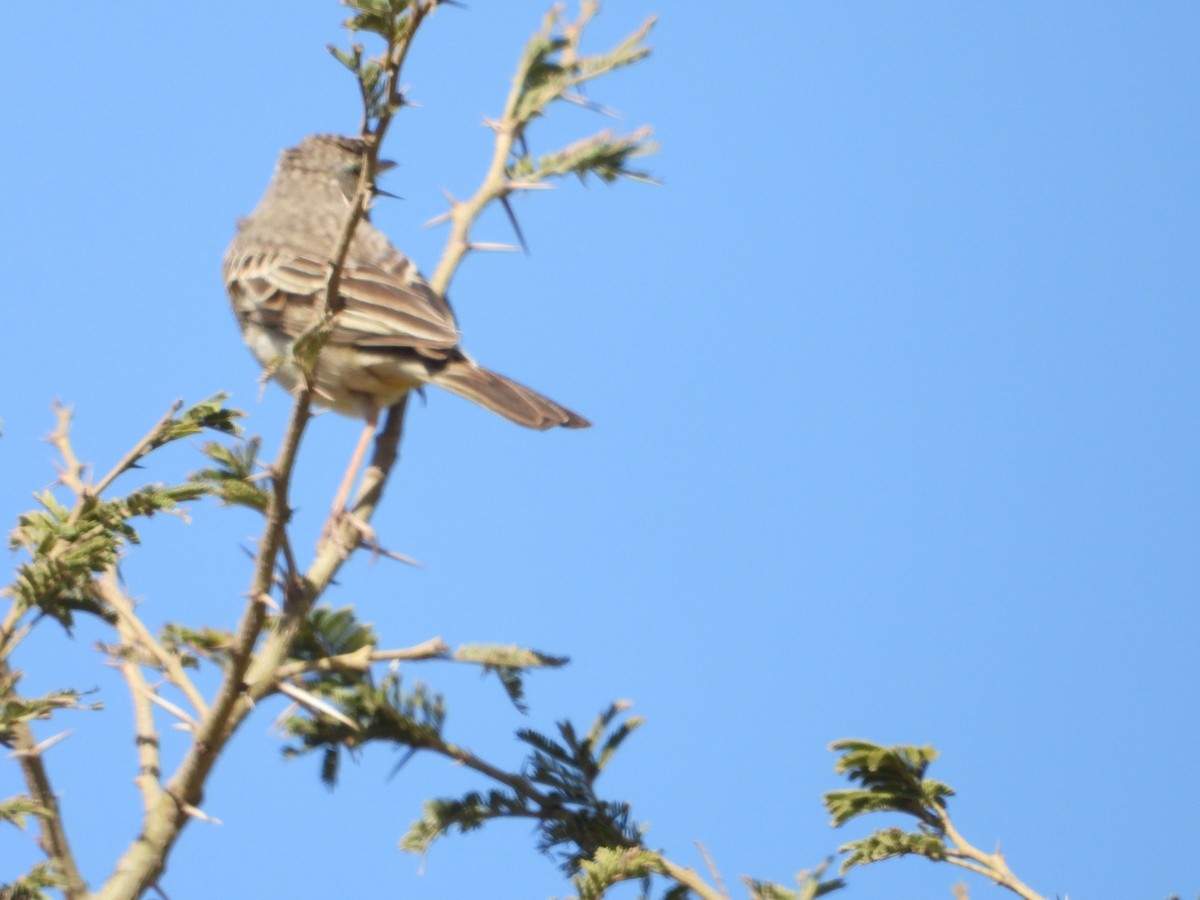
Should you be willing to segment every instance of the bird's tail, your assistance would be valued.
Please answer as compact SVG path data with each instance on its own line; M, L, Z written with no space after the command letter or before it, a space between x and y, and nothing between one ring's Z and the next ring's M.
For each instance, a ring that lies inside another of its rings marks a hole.
M591 426L589 421L531 389L485 368L466 358L451 360L431 377L431 383L474 402L520 425L539 430L545 430L555 426L570 428L585 428Z

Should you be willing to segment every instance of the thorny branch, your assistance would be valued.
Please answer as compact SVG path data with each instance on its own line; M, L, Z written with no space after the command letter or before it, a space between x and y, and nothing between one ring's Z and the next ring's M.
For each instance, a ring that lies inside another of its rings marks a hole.
M358 547L396 461L406 405L403 400L389 410L349 516L328 521L341 539L323 541L306 571L301 575L288 539L291 478L304 432L312 413L311 366L307 385L298 390L276 459L268 468L264 523L255 557L248 599L229 647L221 649L225 672L212 701L207 701L184 671L182 657L155 638L139 617L133 600L120 588L114 563L92 580L91 589L111 615L121 642L113 656L132 694L139 770L137 781L145 809L142 828L100 890L89 896L66 839L56 800L31 729L23 720L10 729L32 798L41 806L42 846L61 877L68 900L90 896L107 900L132 900L156 885L173 845L190 818L217 821L201 810L204 784L220 752L257 702L278 690L328 716L337 712L290 680L306 674L361 669L380 662L448 657L446 644L436 638L409 648L337 655L310 662L288 662L288 653L303 622L346 560L345 547ZM528 48L516 73L501 122L492 124L497 138L485 179L472 199L451 208L451 234L430 283L443 295L468 251L490 246L469 241L472 226L491 201L499 200L512 215L507 199L513 192L543 187L538 180L570 171L583 174L583 163L512 177L514 147L525 147L525 128L553 99L581 102L573 88L597 75L643 56L647 50L626 48L607 61L599 57L581 60L578 49L581 33L599 5L593 0L583 0L578 19L563 24L563 82L533 102L529 97L533 50ZM367 150L359 183L332 255L326 283L326 311L320 323L296 344L312 338L318 351L340 309L338 285L354 233L374 199L379 150L393 117L405 104L399 76L415 34L428 15L445 0L420 0L364 5L348 0L349 7L395 17L382 54L369 62L384 78L384 91L377 95L358 68L364 108L360 136ZM75 495L74 520L86 512L114 481L167 439L164 431L180 407L177 403L100 481L90 483L67 438L70 410L58 409L58 426L52 437L63 461L59 481ZM158 705L186 723L193 741L174 773L164 783L153 706ZM454 744L440 742L438 751L507 786L535 803L548 800L525 779L502 771ZM11 683L7 654L28 630L20 621L27 610L15 602L0 624L0 683ZM168 701L147 679L143 667L155 669L188 700L194 716ZM271 593L278 584L284 594L281 612L266 629ZM545 41L562 14L557 6L547 17L539 39ZM694 873L680 868L679 883L693 885ZM639 42L653 23L650 19L631 40ZM638 131L625 148L641 142L647 132ZM693 889L703 897L712 896L699 881ZM288 562L280 575L277 562L282 551Z

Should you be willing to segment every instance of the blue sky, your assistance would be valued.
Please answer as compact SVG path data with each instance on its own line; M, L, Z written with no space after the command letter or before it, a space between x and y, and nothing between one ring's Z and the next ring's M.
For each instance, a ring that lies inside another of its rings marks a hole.
M597 50L658 12L654 57L592 89L631 126L652 123L664 149L650 164L663 186L566 184L517 207L533 254L472 256L451 289L468 349L484 363L534 386L596 422L588 432L532 434L436 391L411 411L401 464L376 522L384 543L422 560L425 569L352 563L328 600L356 606L391 646L428 639L516 642L573 657L569 669L532 677L526 718L510 708L495 683L444 664L407 670L448 695L450 737L507 766L520 760L513 729L589 719L612 699L629 698L648 720L601 783L650 824L648 842L697 867L701 841L732 887L740 874L785 881L867 828L830 831L819 794L839 786L826 745L839 737L933 744L944 752L933 773L960 790L950 812L980 847L1001 842L1016 873L1045 896L1158 898L1200 890L1194 839L1200 784L1188 764L1197 741L1200 498L1197 364L1200 213L1200 8L1188 3L770 3L754 9L610 0L593 33ZM51 400L75 405L77 452L104 471L177 399L229 391L272 453L289 406L277 387L257 399L257 366L241 343L218 278L235 220L257 202L279 150L309 133L357 128L355 85L325 53L344 14L331 0L83 5L49 15L13 4L0 9L4 171L11 173L0 218L8 297L0 402L0 517L10 523L52 479ZM540 898L570 891L519 823L445 841L423 862L394 849L423 799L475 785L464 773L418 758L391 781L392 756L369 751L332 795L316 782L316 760L280 761L270 707L250 722L213 777L204 808L226 824L188 829L162 884L171 898L361 895ZM498 112L517 53L544 6L522 0L439 11L413 52L405 77L420 105L397 120L385 154L399 161L375 221L428 272L445 235L419 226L476 185L491 147L481 117ZM98 686L109 711L56 725L77 730L48 755L86 874L96 885L138 826L132 734L121 682L90 647L105 632L85 626L73 642L46 627L17 658L30 687ZM149 619L231 624L248 583L252 516L204 506L191 523L153 520L123 571ZM330 414L312 426L299 463L299 546L311 547L358 428ZM948 897L956 871L912 860L854 872L847 898ZM568 107L531 133L542 151L610 124ZM175 448L154 462L144 477L170 479L199 465L194 448ZM0 833L0 881L31 856L26 839ZM490 217L478 236L510 241L502 215ZM11 766L0 769L0 797L21 790ZM1002 893L972 881L972 897Z

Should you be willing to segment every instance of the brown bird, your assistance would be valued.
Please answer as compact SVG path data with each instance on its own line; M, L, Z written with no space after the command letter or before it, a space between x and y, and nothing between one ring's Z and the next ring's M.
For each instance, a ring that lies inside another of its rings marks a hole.
M470 400L518 424L535 429L588 427L589 421L531 389L479 365L462 350L454 316L446 300L431 289L411 261L393 247L386 236L365 219L358 224L341 273L338 291L342 306L319 358L313 400L346 415L365 418L373 429L379 410L395 404L410 390L432 383ZM224 256L224 280L246 343L263 366L274 365L273 377L291 392L299 389L304 381L290 354L293 341L318 322L324 312L326 284L334 252L358 185L366 147L361 139L317 134L282 152L264 197L250 216L239 221L237 233ZM380 171L394 164L380 161Z

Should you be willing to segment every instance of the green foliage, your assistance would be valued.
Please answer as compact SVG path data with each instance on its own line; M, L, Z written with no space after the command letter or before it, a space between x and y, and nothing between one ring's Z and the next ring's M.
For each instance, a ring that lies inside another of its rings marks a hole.
M49 900L49 895L44 892L44 888L56 889L66 887L66 880L56 872L51 863L39 863L32 868L28 874L9 884L0 885L0 900Z
M208 628L194 629L174 623L166 623L160 635L160 641L165 649L177 657L185 668L197 668L201 657L213 662L223 663L227 657L234 641L232 633L224 630Z
M423 853L427 851L435 839L456 829L462 834L477 829L488 820L507 817L526 817L532 813L526 803L513 792L494 789L486 792L469 792L460 798L444 798L428 800L424 803L422 818L412 824L399 843L400 848L408 852Z
M403 55L420 22L442 0L343 0L343 4L355 13L343 23L352 35L363 33L378 37L387 45L388 51L379 57L365 56L363 44L353 41L347 51L331 45L327 49L344 66L354 74L359 85L364 112L364 123L382 120L396 112L403 100L394 83L396 74L388 57L393 54Z
M223 393L218 393L188 408L180 415L165 422L150 439L147 446L141 455L168 443L200 433L205 430L236 436L242 432L236 420L245 416L241 410L224 406L227 395Z
M572 879L579 900L599 900L611 886L625 881L638 880L643 881L642 896L649 897L651 876L664 873L662 857L659 853L639 847L598 847L589 858L580 860L579 869ZM663 900L670 900L674 897L682 898L689 895L685 887L677 885L667 890Z
M859 815L873 812L890 811L908 814L931 826L939 826L939 809L945 809L947 799L954 793L950 786L924 777L925 770L938 754L933 747L896 746L885 747L861 740L842 740L831 745L831 750L843 752L835 767L835 771L846 776L850 781L862 783L864 790L829 791L823 799L836 827Z
M527 779L545 791L553 815L544 819L540 827L539 851L559 856L566 872L578 873L582 859L589 858L601 847L640 847L640 830L632 820L628 803L601 800L595 792L595 782L624 740L644 723L640 717L630 716L610 730L610 726L629 705L615 702L596 719L586 735L580 738L569 721L558 724L560 742L529 729L520 730L517 737L533 749L524 766Z
M215 466L203 469L189 475L189 481L201 485L205 491L219 498L227 505L244 506L265 514L268 503L268 493L256 482L258 453L262 439L257 436L229 447L216 442L208 442L201 448L204 455L214 462Z
M15 736L14 729L17 724L49 719L57 710L70 709L93 711L103 709L102 704L84 704L79 701L85 694L79 691L67 689L50 692L40 697L28 698L18 696L14 691L18 677L17 673L10 673L0 685L0 745L12 748Z
M924 776L928 766L939 755L933 747L898 746L886 747L860 740L842 740L831 745L831 749L842 753L835 767L837 772L862 785L864 789L827 792L823 800L837 828L859 815L878 812L902 813L918 819L918 830L909 832L899 828L880 829L866 838L843 845L838 852L849 854L840 866L843 874L856 866L902 855L919 855L935 861L946 859L944 835L946 804L954 792L948 785Z
M843 874L853 867L905 855L919 855L934 861L940 861L946 859L945 844L942 836L923 827L919 831L907 832L899 828L881 829L864 839L847 843L839 848L839 852L847 855L840 866Z
M374 647L378 642L371 625L359 623L352 607L345 607L335 610L327 606L314 608L305 619L292 644L289 656L294 660L311 661L348 654L366 647Z
M343 5L355 11L354 15L347 19L343 24L350 32L364 32L376 34L386 40L398 40L410 34L414 0L342 0Z
M541 114L553 102L566 98L573 89L610 71L635 63L649 55L651 49L643 43L654 23L652 18L608 53L580 57L576 52L578 25L568 34L563 32L561 9L555 8L545 17L542 28L527 44L519 64L516 82L519 93L513 110L518 121L529 122Z
M390 672L376 685L367 671L363 677L349 684L326 673L305 683L304 690L320 703L297 703L306 711L287 716L282 724L284 732L300 739L300 745L284 748L285 756L292 757L319 750L322 754L321 779L329 786L335 786L342 751L353 753L366 744L373 741L416 750L440 745L445 713L444 699L418 682L411 691L404 692L399 673Z
M504 127L511 128L517 149L505 169L509 180L516 183L529 182L571 174L583 178L591 172L607 183L621 177L647 181L649 175L629 167L630 160L656 152L658 146L649 139L650 128L642 128L622 137L605 130L560 150L533 159L525 141L525 128L557 101L565 101L595 109L603 109L575 91L587 82L616 69L635 63L649 55L650 49L644 42L654 23L653 17L606 54L580 55L578 49L579 39L592 13L586 11L573 23L563 23L561 10L556 8L546 16L542 28L528 43L518 64L513 93L506 109Z
M76 612L88 613L112 622L112 615L99 600L91 583L94 576L115 566L125 545L139 543L139 536L128 520L164 512L178 512L179 504L196 500L210 490L205 484L191 482L179 485L154 484L139 488L123 497L103 499L87 485L79 485L77 505L69 510L48 490L34 497L42 508L22 514L9 539L9 547L24 549L30 558L18 567L14 582L6 590L23 610L36 608L70 630ZM108 483L157 448L208 429L236 435L241 411L223 408L224 395L219 394L185 410L181 415L163 420L102 484ZM69 451L64 419L56 440ZM64 468L73 469L68 458Z
M44 808L30 797L19 795L0 801L0 821L8 822L20 829L24 829L26 817L30 815L39 815L44 813Z
M567 657L553 656L513 645L473 644L462 646L454 651L453 660L482 664L485 673L495 673L512 702L520 711L525 712L523 674L525 670L533 668L559 668L570 662Z
M515 159L508 169L509 177L516 181L533 181L572 174L583 180L590 172L608 184L620 177L652 182L648 174L629 167L630 160L657 152L657 145L647 140L648 130L640 129L628 135L618 136L610 130L603 131L560 150L540 157L535 161L527 154Z
M752 879L743 879L750 892L750 900L814 900L846 887L842 878L823 880L823 875L833 860L827 860L812 870L801 871L797 876L797 888L793 890L772 882L760 881Z
M37 608L70 630L74 623L74 612L85 612L111 621L111 615L96 598L91 582L94 575L114 565L125 541L137 543L137 533L124 521L115 504L92 502L82 515L75 515L59 503L52 493L47 491L34 497L43 508L21 515L9 539L10 548L24 548L30 555L30 560L18 566L14 582L7 590L22 609Z
M401 840L402 849L423 853L435 839L455 828L463 832L477 827L489 819L511 817L530 818L538 822L538 850L558 858L566 871L574 877L582 873L585 860L593 859L602 848L642 850L639 828L631 821L629 804L602 800L595 791L595 781L622 742L642 723L639 718L631 717L612 728L613 721L627 708L618 702L600 715L582 739L569 722L558 723L559 736L557 740L528 729L518 732L518 737L532 749L522 768L522 776L503 778L510 790L494 790L486 793L472 792L459 799L440 799L426 803L422 819L413 824ZM456 748L444 747L452 756Z

